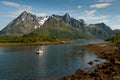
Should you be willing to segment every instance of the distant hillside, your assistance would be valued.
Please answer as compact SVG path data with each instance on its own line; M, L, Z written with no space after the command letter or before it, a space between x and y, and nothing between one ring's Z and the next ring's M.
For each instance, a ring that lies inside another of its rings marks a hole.
M120 33L120 29L115 29L114 32L114 34Z
M70 17L68 13L64 14L66 15L61 16L57 15L53 15L49 17L38 17L32 14L25 11L23 13L14 20L7 25L4 29L0 31L0 35L5 36L3 35L14 36L20 36L32 34L36 35L45 36L57 37L66 38L75 39L80 38L84 39L83 38L87 39L85 38L94 38L105 39L111 37L114 33L114 32L110 27L103 23L91 24L86 24L84 20L80 19L81 20L77 20L75 19Z
M96 24L91 24L89 25L90 27L88 31L90 31L90 32L94 37L104 39L109 38L114 35L114 32L113 31L110 27L103 23L98 23Z

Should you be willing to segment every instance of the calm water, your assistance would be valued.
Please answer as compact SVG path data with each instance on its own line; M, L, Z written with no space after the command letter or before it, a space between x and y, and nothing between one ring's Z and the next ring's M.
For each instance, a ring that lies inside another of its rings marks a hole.
M79 40L69 44L50 45L32 46L20 46L4 47L0 47L0 80L24 80L41 78L46 77L57 77L66 75L71 74L73 74L78 68L82 68L86 70L87 70L87 68L91 67L88 63L89 61L98 59L98 57L94 54L92 52L88 51L81 46L83 45L96 43L100 43L104 41L93 40L91 41L83 40ZM39 55L34 52L38 49L40 48L45 52L41 55ZM84 53L85 54L80 54L80 52Z

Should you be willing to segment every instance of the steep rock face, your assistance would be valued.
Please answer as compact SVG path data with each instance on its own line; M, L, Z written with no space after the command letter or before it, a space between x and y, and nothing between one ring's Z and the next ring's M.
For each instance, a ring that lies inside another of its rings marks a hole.
M110 27L103 23L98 23L96 24L92 24L88 25L90 26L89 30L92 35L93 33L93 36L97 38L106 39L114 35L114 33L112 29Z
M67 12L65 15L61 16L57 15L53 15L49 17L38 17L32 14L25 11L23 13L10 23L1 31L0 30L0 35L4 35L17 36L29 34L38 34L42 36L50 36L68 38L94 38L105 39L111 37L114 33L114 32L110 27L103 23L91 24L86 24L84 20L82 19L77 20L69 16L69 15Z
M38 17L32 14L25 11L23 13L14 20L7 25L0 33L2 35L13 35L11 36L15 35L19 36L17 35L22 35L27 34L31 32L35 29L40 28L40 26L44 24L45 20L47 20L47 18L42 17Z
M67 23L69 23L71 18L70 17L68 13L67 13L63 16L60 17Z
M103 39L109 38L110 37L114 35L114 33L112 29L110 27L103 23L91 24L86 24L84 20L82 19L77 20L73 18L72 18L66 13L63 17L62 15L62 19L76 29L82 31L83 33L87 33L86 34L96 38ZM67 14L67 18L66 16Z
M103 23L91 24L86 24L84 20L82 19L77 20L73 18L70 17L68 13L66 13L66 14L62 16L56 16L58 15L54 16L56 15L53 16L63 20L64 22L70 25L77 30L81 31L81 32L86 34L91 37L91 36L97 38L101 39L105 39L111 37L114 33L112 29L110 27Z
M76 28L74 28L69 24L65 22L62 18L59 18L59 16L54 16L56 15L52 16L46 21L44 25L40 26L42 27L38 29L33 31L31 34L36 34L42 36L50 36L62 38L67 38L72 39L83 38L81 39L86 38L86 36L82 36L87 34L84 33L84 34L80 31L75 29ZM84 35L80 35L82 34L83 34Z

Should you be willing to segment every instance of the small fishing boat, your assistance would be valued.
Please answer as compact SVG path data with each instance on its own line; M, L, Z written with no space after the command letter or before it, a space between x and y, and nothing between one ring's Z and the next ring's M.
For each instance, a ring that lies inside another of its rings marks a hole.
M42 54L44 52L40 49L39 48L36 52L36 54Z

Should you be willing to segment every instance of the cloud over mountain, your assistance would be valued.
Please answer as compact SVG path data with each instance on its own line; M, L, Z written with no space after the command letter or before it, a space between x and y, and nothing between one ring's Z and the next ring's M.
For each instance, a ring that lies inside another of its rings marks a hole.
M110 3L101 3L99 4L93 4L88 7L92 8L105 8L111 5Z
M96 0L96 2L112 2L114 0Z
M91 16L93 16L96 12L96 10L89 10L91 11L85 10L86 15Z
M13 2L6 1L2 1L0 2L8 6L16 7L16 8L20 7L20 4Z
M79 9L83 7L80 5L78 5L77 8L79 8Z

